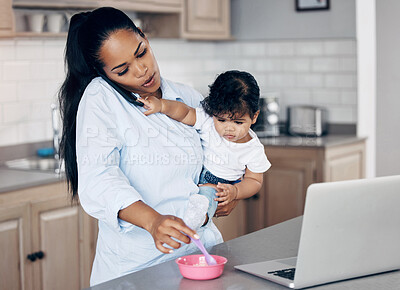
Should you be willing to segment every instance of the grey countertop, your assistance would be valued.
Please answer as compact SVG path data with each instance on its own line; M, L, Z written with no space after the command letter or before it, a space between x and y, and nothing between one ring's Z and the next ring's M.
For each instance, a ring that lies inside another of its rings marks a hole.
M53 183L62 180L64 180L64 176L49 172L41 171L33 171L23 170L9 169L5 167L0 167L0 193L12 191L30 187L34 186L38 186Z
M251 263L296 256L299 242L302 216L280 224L237 238L215 246L208 251L212 254L219 255L226 257L228 261L221 277L212 280L202 281L190 280L182 277L174 260L170 261L94 286L88 289L96 290L123 289L161 289L165 290L172 289L188 290L194 289L198 290L221 289L241 290L254 289L288 289L288 288L243 272L233 269L235 265ZM361 289L365 290L388 289L399 289L400 281L400 270L385 273L318 286L311 289Z
M354 136L355 135L328 135L320 137L308 136L309 137L299 136L295 136L283 135L281 136L273 137L269 137L259 138L262 144L266 146L284 146L288 147L311 148L324 148L345 145L365 140L366 138Z

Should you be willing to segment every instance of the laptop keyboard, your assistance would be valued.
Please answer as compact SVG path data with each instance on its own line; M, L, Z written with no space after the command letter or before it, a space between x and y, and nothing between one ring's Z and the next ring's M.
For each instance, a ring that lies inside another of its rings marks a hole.
M289 268L287 269L286 269L275 271L268 272L268 274L270 274L284 278L291 280L294 280L295 270L295 268Z

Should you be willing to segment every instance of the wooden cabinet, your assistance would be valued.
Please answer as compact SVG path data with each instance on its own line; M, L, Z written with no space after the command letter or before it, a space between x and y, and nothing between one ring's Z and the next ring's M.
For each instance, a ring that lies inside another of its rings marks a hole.
M223 217L213 218L214 223L220 231L223 237L224 241L227 241L247 233L246 223L247 225L246 216L246 200L240 200L238 204L230 214L229 216Z
M25 18L25 14L30 14L33 10L38 9L46 14L57 13L63 13L63 11L70 11L90 10L104 6L111 6L123 10L129 14L133 12L133 17L139 18L143 24L144 32L150 37L197 39L209 40L226 39L230 38L230 0L85 0L81 1L77 0L64 0L60 1L46 0L0 0L0 37L30 36L61 36L65 37L65 32L61 33L50 33L46 31L42 33L27 32L24 24Z
M326 151L324 157L325 157L323 181L337 181L363 178L365 175L365 146L363 142L352 145L347 146L333 147Z
M2 253L7 253L0 263L0 289L80 289L89 286L89 278L95 249L94 245L95 239L96 221L84 213L79 205L72 205L66 194L64 183L59 183L26 189L19 191L0 194L0 249Z
M291 161L283 160L273 169L271 167L271 172L265 175L265 187L264 189L266 193L264 202L266 211L264 216L268 226L302 215L305 202L305 193L307 188L314 180L316 165L314 160L295 160ZM279 194L272 194L275 192Z
M247 207L248 232L250 232L279 223L292 218L302 215L304 207L307 187L312 183L338 181L344 180L365 178L365 144L363 140L347 144L335 146L305 148L307 147L271 146L265 146L266 153L273 166L264 174L264 181L262 189L260 191L258 200L249 200Z
M79 216L80 214L78 206L69 206L64 198L56 199L32 203L32 237L33 253L43 252L45 256L43 259L32 262L33 268L33 277L35 289L42 289L46 290L63 288L68 289L80 289L79 236Z
M24 289L28 290L32 289L32 265L27 261L26 257L27 253L31 253L32 246L31 241L30 222L30 208L28 203L23 203L18 205L7 207L0 206L0 250L2 254L2 258L0 260L0 289Z
M182 15L182 35L184 38L195 39L230 39L230 0L185 0L184 12Z
M165 5L172 5L181 6L182 4L182 0L154 0L152 1L156 4Z
M10 36L14 34L14 16L12 8L12 0L0 0L0 36Z

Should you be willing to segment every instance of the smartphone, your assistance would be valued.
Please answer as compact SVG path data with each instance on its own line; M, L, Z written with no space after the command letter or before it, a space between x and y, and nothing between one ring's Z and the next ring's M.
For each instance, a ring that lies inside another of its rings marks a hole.
M119 93L129 102L137 106L143 106L144 104L138 101L137 102L137 97L127 90L123 88L111 80L103 74L101 73L98 74L110 85Z

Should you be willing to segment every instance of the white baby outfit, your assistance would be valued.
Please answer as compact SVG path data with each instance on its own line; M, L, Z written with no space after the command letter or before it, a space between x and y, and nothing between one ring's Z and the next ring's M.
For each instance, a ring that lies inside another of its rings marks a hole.
M243 143L236 143L228 141L219 135L215 128L213 118L206 113L203 108L199 107L196 110L196 122L194 127L199 133L203 148L204 156L204 167L217 177L232 181L240 179L245 172L246 167L254 173L262 173L266 171L270 168L271 164L268 160L263 147L256 134L250 128L249 133L252 138L250 141Z

